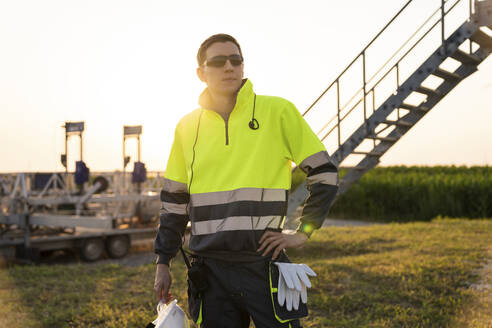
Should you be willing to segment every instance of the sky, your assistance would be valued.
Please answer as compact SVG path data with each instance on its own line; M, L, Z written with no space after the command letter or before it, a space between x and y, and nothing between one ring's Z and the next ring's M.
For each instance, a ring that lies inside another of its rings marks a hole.
M241 44L245 61L245 74L253 83L256 93L283 97L294 103L302 113L361 51L376 34L406 2L398 0L306 1L281 0L232 2L219 0L199 1L43 0L0 0L0 172L63 171L60 159L65 147L64 121L85 121L83 140L83 158L92 171L122 170L123 125L142 125L141 149L142 159L149 171L164 171L176 124L182 116L197 108L198 97L205 86L196 76L196 53L201 42L214 33L232 34ZM492 165L492 59L488 58L479 67L479 71L462 82L382 157L380 165ZM440 0L414 0L400 20L367 51L367 69L370 76L440 4ZM412 68L434 50L440 37L440 29L434 29L418 54L408 56L408 65L400 69L402 80L412 72ZM448 35L466 18L468 1L463 1L450 16L444 32ZM356 66L343 81L343 97L349 98L362 75ZM332 108L320 106L319 114L305 117L314 130L335 113ZM70 137L68 147L69 170L73 170L75 161L79 159L79 138ZM137 159L136 140L126 142L126 154ZM357 126L346 123L342 135L347 136ZM349 159L341 165L355 164L358 159ZM331 154L335 149L328 141L327 146ZM450 70L457 63L445 62Z

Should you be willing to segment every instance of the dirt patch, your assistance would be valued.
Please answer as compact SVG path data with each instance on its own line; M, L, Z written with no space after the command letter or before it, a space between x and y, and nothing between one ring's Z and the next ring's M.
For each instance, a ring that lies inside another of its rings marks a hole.
M470 288L479 292L488 292L489 296L492 302L492 247L488 252L488 260L484 265L478 272L478 274L480 277L480 281L476 283L471 285Z
M477 272L479 278L478 282L470 285L470 289L474 298L474 301L466 306L461 312L452 327L475 328L492 328L492 248L490 248L488 252L488 260Z

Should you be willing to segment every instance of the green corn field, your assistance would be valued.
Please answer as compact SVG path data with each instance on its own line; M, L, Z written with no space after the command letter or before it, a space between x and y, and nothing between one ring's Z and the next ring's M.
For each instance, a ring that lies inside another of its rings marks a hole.
M428 221L438 216L477 218L492 217L492 167L484 166L465 167L447 166L421 167L417 166L396 166L392 167L377 167L367 173L343 195L337 199L331 211L330 216L340 218L360 219L374 221ZM293 178L293 186L297 185L302 178L302 174L295 172ZM343 177L347 170L342 168L339 175Z

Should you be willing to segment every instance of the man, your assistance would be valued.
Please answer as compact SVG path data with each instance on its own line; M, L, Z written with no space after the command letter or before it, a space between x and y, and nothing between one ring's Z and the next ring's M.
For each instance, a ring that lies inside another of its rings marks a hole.
M250 316L257 327L300 327L294 310L288 312L286 320L274 307L276 290L271 287L272 261L289 262L283 249L303 246L313 230L320 227L335 197L338 187L338 173L325 148L292 104L283 98L256 95L249 80L243 79L244 65L240 46L234 38L224 33L212 36L203 42L197 54L197 76L208 86L199 98L200 108L187 115L178 123L161 194L162 205L159 230L155 242L155 251L158 255L156 276L154 289L159 299L167 297L171 284L169 263L179 250L188 219L191 223L190 249L193 253L194 265L207 275L206 290L201 290L192 280L188 291L190 315L202 327L249 327ZM294 234L282 232L287 207L288 191L291 185L291 164L292 160L307 173L307 181L310 195L303 210L300 227Z

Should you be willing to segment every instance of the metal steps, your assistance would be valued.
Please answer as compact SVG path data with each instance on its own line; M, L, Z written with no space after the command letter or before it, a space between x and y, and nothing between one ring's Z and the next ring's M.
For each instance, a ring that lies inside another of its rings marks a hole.
M492 37L480 30L479 26L474 18L466 21L459 27L445 40L435 50L403 83L398 82L398 66L396 66L397 84L395 92L376 108L367 116L364 106L364 122L342 142L340 138L340 125L338 125L338 135L339 145L337 150L332 154L332 158L340 163L351 155L363 155L362 160L348 171L340 181L339 195L344 193L368 171L378 165L380 158L442 99L463 80L477 70L477 66L492 53ZM299 206L308 194L305 182L290 195L289 200L288 220L292 219L292 208ZM452 72L439 67L447 58L452 58L460 62L460 66ZM467 53L457 48L468 40L470 40L481 46L472 53ZM424 81L431 75L442 79L441 84L434 89L423 86ZM407 99L414 92L428 96L418 105L410 104L411 100ZM374 143L373 149L361 151L356 150L362 142L365 142L372 139ZM345 70L315 102L315 103L333 86L339 87L339 79L352 64L350 64ZM364 98L372 92L374 97L374 88L367 91L364 85ZM380 124L387 124L379 133L375 131ZM398 111L398 119L390 119L390 115ZM400 117L400 109L409 110ZM379 135L388 128L389 133L384 136ZM486 0L488 5L492 6L492 0ZM308 110L312 108L314 103Z
M414 125L401 119L396 121L388 120L383 121L383 123L390 125L395 125L397 126L410 127Z
M396 142L398 139L399 138L389 137L371 136L368 136L365 138L370 139L372 139L387 142Z
M370 156L376 156L378 157L383 155L383 153L381 152L371 151L367 152L361 151L355 151L351 153L354 154Z
M461 76L460 76L457 74L447 71L443 69L437 68L432 74L445 80L452 81L461 80Z
M366 121L334 154L337 159L344 159L351 154L362 154L354 150L363 139L370 139L381 142L368 151L364 159L344 176L341 182L340 194L342 194L367 171L378 164L379 158L407 132L453 88L465 78L476 70L476 66L485 59L486 55L482 58L477 54L470 55L459 50L457 46L473 35L477 35L478 26L474 26L467 21L456 31L449 38L446 42L450 45L448 49L451 56L443 56L439 48L398 88L397 93L389 97ZM379 136L374 134L376 126L381 123L397 125L405 129L395 129L386 136ZM449 72L439 67L447 57L452 57L459 60L462 64L455 72ZM430 75L438 76L444 80L438 88L431 89L422 85L423 81ZM427 100L418 105L410 104L404 101L412 92L416 92L427 95ZM386 119L395 108L399 108L409 110L408 114L395 121ZM363 135L362 138L356 135Z
M382 141L369 150L364 158L352 169L347 173L341 181L339 194L342 194L366 172L378 164L380 157L387 151L443 98L464 79L476 71L477 67L492 51L492 37L480 30L478 26L469 21L460 26L446 41L447 52L442 52L440 48L436 49L429 59L422 64L397 90L396 95L390 96L385 103L372 114L363 125L365 129L360 129L345 143L340 148L346 149L349 143L361 139L354 136L358 131L366 133L365 139L372 139ZM379 122L404 128L396 128L384 137L374 136L375 128ZM409 94L408 89L426 95L427 99L417 106L404 101ZM444 60L449 57L457 60L462 64L453 73L439 67ZM471 54L459 50L458 46L468 39L480 44L480 48ZM425 87L421 84L431 74L444 80L435 90ZM395 121L386 119L394 107L409 110L407 114ZM345 152L337 158L344 158L350 155ZM370 156L375 153L379 156ZM386 107L391 109L383 111ZM373 119L375 124L370 124ZM385 119L380 118L386 115ZM359 154L361 152L351 152Z
M490 49L492 49L492 39L489 35L484 32L480 30L478 30L470 39L478 44L482 47ZM492 30L492 27L488 27L491 28Z
M436 97L438 97L440 95L437 91L426 87L420 86L415 90L415 91L419 93L425 94L429 96Z
M463 63L463 64L476 66L477 65L481 62L480 58L477 57L473 55L468 54L458 49L453 53L450 57Z
M406 109L411 111L415 111L419 109L416 106L404 103L403 103L401 104L400 104L399 108Z
M422 112L426 112L430 110L428 107L422 106L416 106L404 103L400 104L399 108L406 109L411 111Z

